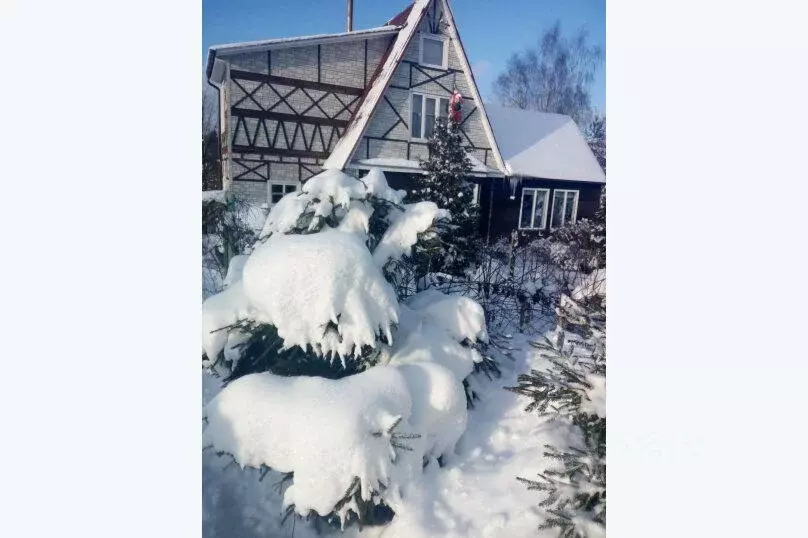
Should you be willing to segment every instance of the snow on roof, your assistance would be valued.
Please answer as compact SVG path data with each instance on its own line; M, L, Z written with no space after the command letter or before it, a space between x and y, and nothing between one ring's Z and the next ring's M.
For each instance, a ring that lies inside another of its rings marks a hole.
M374 111L389 83L393 73L401 60L412 37L417 30L421 20L431 0L415 0L404 24L390 48L384 62L381 67L374 75L369 88L366 92L360 106L330 155L322 166L327 169L342 169L346 166Z
M391 25L402 25L406 22L407 18L412 10L413 4L410 4L403 10L389 20L388 20L386 24Z
M402 158L370 158L364 159L352 160L350 166L362 169L367 168L379 168L383 170L393 171L410 172L414 171L419 172L423 172L420 166L419 161ZM472 174L477 175L492 175L501 176L501 173L497 170L487 166L473 155L468 155L472 165Z
M286 45L293 46L297 46L304 42L312 41L316 42L342 40L350 40L362 38L367 38L368 36L392 34L398 32L399 27L394 25L386 25L384 26L347 32L301 36L225 44L212 46L210 50L220 53L238 53L250 50L281 47Z
M482 125L491 144L494 160L499 170L506 172L504 160L497 141L492 129L485 105L479 93L475 77L474 72L469 63L457 29L449 2L447 0L443 0L444 10L449 23L448 27L449 31L452 36L457 56L460 61L469 83L469 87L473 97L479 108L482 119Z
M606 179L604 173L575 122L569 116L504 107L499 105L486 104L486 109L500 149L509 173L515 176L522 176L551 179L605 183Z
M226 54L236 54L245 52L265 50L327 42L350 41L356 39L372 37L378 37L398 33L400 26L389 25L362 30L328 34L320 34L244 42L216 45L209 48L206 71L209 80L213 72L214 65L217 55Z

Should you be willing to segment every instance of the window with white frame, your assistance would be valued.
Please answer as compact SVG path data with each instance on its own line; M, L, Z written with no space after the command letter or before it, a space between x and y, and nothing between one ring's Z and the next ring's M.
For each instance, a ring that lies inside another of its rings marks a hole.
M278 203L282 197L289 193L296 191L298 187L298 183L294 182L284 182L270 181L268 184L269 205L271 207Z
M577 211L579 191L575 190L569 190L555 189L553 196L553 204L551 220L551 228L561 227L575 222L577 215Z
M536 188L523 188L521 202L519 220L519 229L544 229L546 226L547 212L547 208L549 200L549 190Z
M449 99L415 93L411 94L411 134L412 138L424 139L428 138L433 134L436 118L441 117L447 117L448 113Z
M433 34L431 35L422 35L421 40L420 55L419 62L421 65L443 69L447 69L447 49L445 39L441 36Z

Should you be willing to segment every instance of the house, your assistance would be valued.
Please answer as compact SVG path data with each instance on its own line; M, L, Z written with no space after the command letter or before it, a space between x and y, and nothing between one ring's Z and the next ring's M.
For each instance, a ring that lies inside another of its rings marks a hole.
M559 226L594 214L605 177L574 122L566 116L503 108L483 103L447 0L417 0L378 28L352 31L352 7L349 1L348 32L211 46L207 66L207 80L219 93L224 188L251 203L270 206L323 168L336 168L359 176L372 167L383 169L392 187L407 189L420 170L417 159L427 156L427 142L436 118L447 115L450 97L455 89L463 96L460 125L473 168L468 179L476 185L474 202L481 206L481 230L488 238L509 234L515 227L527 231Z

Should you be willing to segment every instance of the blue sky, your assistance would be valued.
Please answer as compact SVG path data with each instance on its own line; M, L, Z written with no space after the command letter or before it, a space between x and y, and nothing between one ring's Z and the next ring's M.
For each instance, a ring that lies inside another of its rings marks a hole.
M450 0L459 31L476 76L479 88L485 101L493 97L492 82L504 68L510 54L535 43L543 30L559 19L564 33L569 34L581 26L588 27L591 42L605 49L605 0ZM203 40L202 63L206 60L208 47L214 44L345 31L346 0L203 0ZM409 4L408 0L354 0L354 30L379 26ZM605 64L598 70L592 90L594 107L605 112Z

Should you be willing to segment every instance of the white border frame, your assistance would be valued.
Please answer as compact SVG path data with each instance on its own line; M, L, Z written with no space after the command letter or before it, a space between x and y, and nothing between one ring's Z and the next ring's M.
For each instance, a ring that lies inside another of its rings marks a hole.
M419 64L426 67L446 70L448 67L448 38L440 34L431 34L422 32L419 41ZM442 42L443 46L443 52L442 65L428 63L424 61L423 56L424 49L423 42L425 39L429 39Z
M448 117L448 105L450 101L450 96L442 96L415 91L410 91L408 102L408 107L410 123L408 128L409 132L409 140L422 142L429 139L424 136L425 126L425 117L426 99L431 98L436 100L436 119L439 117ZM418 95L422 97L421 114L421 130L420 128L421 137L416 137L412 136L412 121L413 105L412 101L414 95ZM447 109L445 112L445 116L439 116L438 113L440 109L439 102L442 98L447 101Z
M549 202L550 192L550 188L532 187L523 187L520 199L520 203L519 218L517 224L518 230L545 230L547 226L547 219L548 215L547 206ZM537 197L534 193L531 209L531 227L522 227L522 218L524 203L524 196L527 191L531 191L535 193L541 191L545 192L545 201L543 210L541 227L535 227L535 208L537 200Z
M560 227L562 227L573 224L577 221L577 212L580 194L580 190L570 189L553 189L553 199L550 222L550 228L554 230L553 223L553 219L555 212L555 201L556 193L564 193L564 208L562 211L562 223ZM571 192L575 194L574 204L571 222L564 222L564 216L566 205L566 194Z

